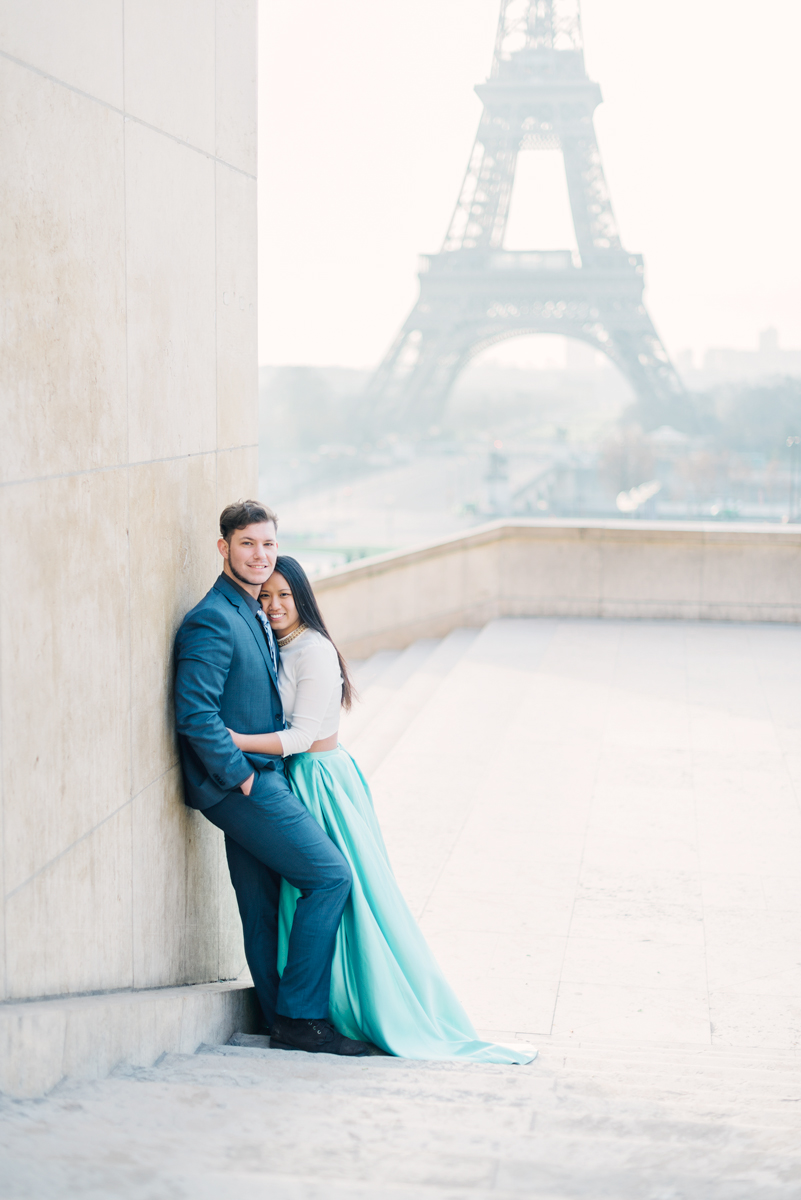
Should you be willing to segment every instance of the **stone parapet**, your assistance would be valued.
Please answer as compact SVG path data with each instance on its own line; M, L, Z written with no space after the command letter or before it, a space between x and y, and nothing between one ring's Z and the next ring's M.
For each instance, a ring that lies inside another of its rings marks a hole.
M419 637L442 636L459 626L480 626L499 616L555 616L801 622L801 531L793 526L732 525L633 521L525 520L494 521L462 534L409 550L389 553L338 569L315 582L315 589L336 641L352 657L365 657L383 648L402 648Z

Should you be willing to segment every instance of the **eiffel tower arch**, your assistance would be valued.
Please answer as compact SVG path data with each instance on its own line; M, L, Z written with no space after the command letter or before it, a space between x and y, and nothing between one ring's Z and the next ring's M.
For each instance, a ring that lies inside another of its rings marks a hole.
M601 98L600 87L586 74L578 0L502 0L490 79L475 88L484 108L462 186L441 251L421 259L419 298L369 385L365 396L375 426L404 425L421 433L439 421L454 381L470 359L492 344L524 334L547 333L576 338L604 353L620 368L640 400L664 402L685 390L643 304L644 272L642 256L623 250L610 200L592 119ZM560 149L562 154L578 251L509 251L503 247L518 154L527 149Z

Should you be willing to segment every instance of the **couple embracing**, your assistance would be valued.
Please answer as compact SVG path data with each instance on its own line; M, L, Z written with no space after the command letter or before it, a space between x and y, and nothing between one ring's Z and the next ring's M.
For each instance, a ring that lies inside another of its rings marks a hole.
M273 1048L354 1056L384 1053L414 1059L448 1059L500 1063L528 1063L535 1053L480 1041L422 937L392 873L367 784L354 761L337 742L340 708L349 708L353 694L346 664L332 642L303 569L293 557L279 556L275 513L253 500L228 505L220 517L222 573L205 597L185 618L176 637L176 714L186 802L223 831L229 868L243 925L245 953Z

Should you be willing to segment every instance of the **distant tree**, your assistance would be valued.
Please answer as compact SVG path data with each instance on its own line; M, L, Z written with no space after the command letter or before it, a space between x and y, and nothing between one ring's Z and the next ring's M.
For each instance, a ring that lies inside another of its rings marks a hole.
M621 423L625 425L640 425L646 433L663 426L669 426L681 432L692 436L705 435L716 436L719 425L714 396L706 393L684 393L668 400L640 399L623 412Z
M801 380L787 378L779 382L771 384L730 387L718 391L716 398L720 422L720 443L734 450L758 452L771 458L786 451L787 438L801 435Z
M655 465L652 452L644 437L642 428L637 425L626 425L615 431L602 445L599 464L602 477L613 494L628 490L652 479Z
M685 486L679 490L685 492L689 490L690 496L698 502L715 498L720 494L725 494L727 490L727 482L730 476L730 462L728 454L715 452L708 450L695 450L676 462L676 476Z
M761 384L727 384L705 393L686 393L669 401L638 401L622 415L621 426L638 423L647 433L665 424L692 436L704 436L710 446L742 452L757 452L770 458L786 449L787 437L801 435L801 379L787 378L776 382Z

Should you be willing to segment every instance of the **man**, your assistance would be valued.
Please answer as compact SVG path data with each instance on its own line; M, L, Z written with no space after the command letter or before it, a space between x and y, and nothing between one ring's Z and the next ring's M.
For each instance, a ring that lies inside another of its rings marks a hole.
M249 733L272 732L285 726L277 679L278 654L273 635L258 601L261 588L274 569L278 549L275 513L253 500L230 504L221 514L219 547L224 569L210 591L184 619L176 638L176 720L187 804L198 809L225 834L226 853L243 925L246 956L274 1048L351 1055L369 1054L368 1045L341 1036L327 1020L332 957L337 929L351 887L351 873L344 857L288 787L282 757L242 753L232 741L226 727ZM281 875L301 891L293 923L283 978L277 972L277 917Z

